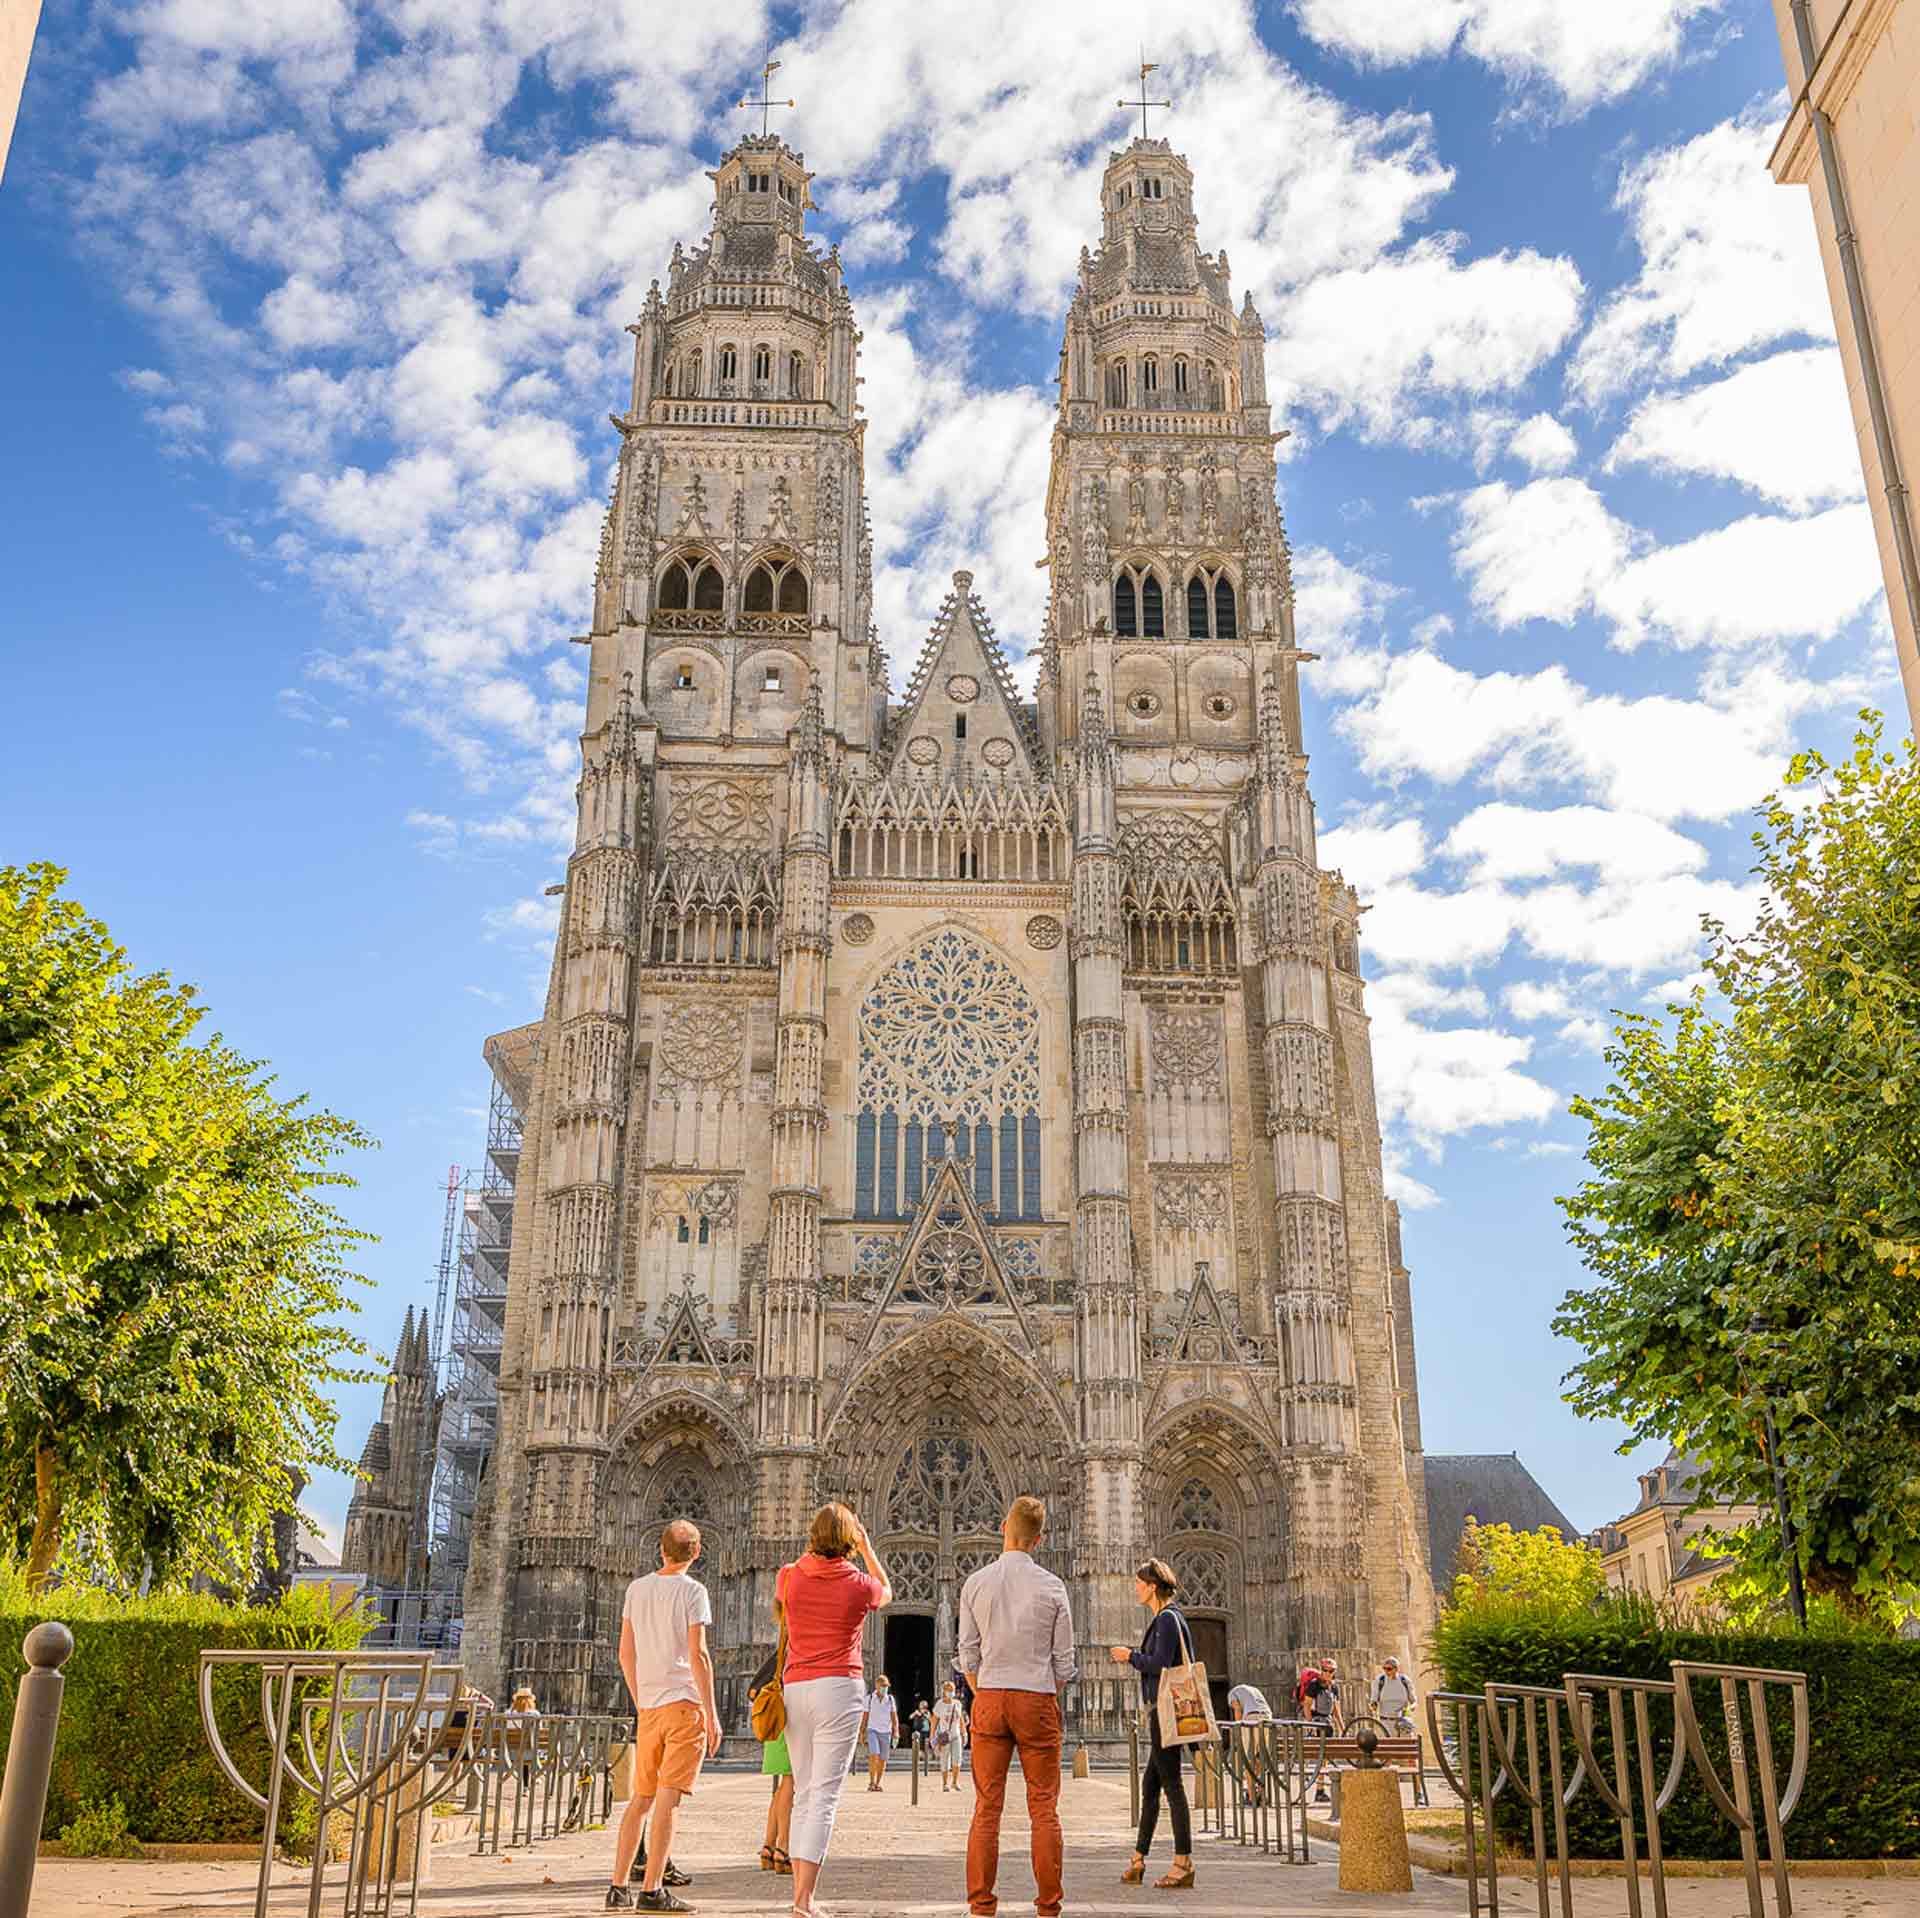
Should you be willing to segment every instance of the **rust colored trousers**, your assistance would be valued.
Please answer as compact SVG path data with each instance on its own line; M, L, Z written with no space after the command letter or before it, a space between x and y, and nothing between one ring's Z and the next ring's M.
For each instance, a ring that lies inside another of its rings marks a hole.
M1025 1783L1039 1918L1056 1918L1062 1907L1062 1831L1058 1813L1063 1735L1061 1714L1056 1694L984 1688L976 1692L972 1715L972 1771L977 1795L967 1845L968 1903L977 1918L991 1918L997 1910L996 1883L1002 1818L1009 1766L1017 1748Z

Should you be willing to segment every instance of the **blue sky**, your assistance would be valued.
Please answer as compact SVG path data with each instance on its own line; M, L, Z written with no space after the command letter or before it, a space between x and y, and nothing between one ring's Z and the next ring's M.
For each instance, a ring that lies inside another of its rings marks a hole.
M1569 1097L1598 1083L1609 1009L1655 1005L1696 966L1699 914L1749 915L1750 812L1796 745L1843 740L1860 704L1898 708L1877 569L1805 198L1768 180L1781 62L1766 0L1314 0L1147 11L1082 5L661 9L639 0L140 0L48 10L0 199L0 493L5 499L0 859L54 858L142 965L196 982L230 1040L379 1137L349 1208L378 1237L362 1329L380 1345L431 1288L446 1167L479 1153L486 1033L537 1014L568 833L585 613L635 310L673 245L705 229L707 167L746 124L734 107L771 39L800 108L783 127L816 170L814 231L840 240L861 318L880 627L900 681L955 566L970 566L1012 653L1035 635L1051 379L1064 303L1144 28L1169 138L1194 162L1203 245L1224 246L1266 318L1302 644L1317 652L1307 720L1325 857L1361 886L1383 1114L1415 1280L1426 1439L1433 1451L1518 1450L1581 1525L1625 1508L1631 1467L1559 1403L1550 1309L1577 1276L1552 1202L1578 1175ZM356 1453L377 1392L345 1396L342 1446ZM348 1488L326 1481L312 1503L337 1524Z

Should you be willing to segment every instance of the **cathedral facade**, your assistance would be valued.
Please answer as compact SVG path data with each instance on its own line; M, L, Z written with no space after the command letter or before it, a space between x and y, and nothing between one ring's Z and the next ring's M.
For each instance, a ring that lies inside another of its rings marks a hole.
M702 1524L724 1714L740 1730L746 1679L772 1642L771 1585L821 1499L850 1501L874 1534L898 1594L867 1651L918 1697L950 1659L959 1582L997 1549L1000 1514L1018 1492L1049 1501L1045 1555L1071 1589L1084 1673L1073 1708L1084 1736L1116 1734L1134 1697L1098 1649L1139 1633L1130 1569L1149 1551L1173 1562L1213 1676L1285 1690L1303 1652L1416 1657L1432 1608L1407 1277L1382 1174L1353 892L1317 865L1259 316L1233 302L1226 256L1200 250L1189 167L1164 141L1140 139L1112 157L1065 328L1044 528L1052 588L1033 700L1021 699L970 574L958 572L903 693L892 695L873 623L856 319L836 255L806 237L810 175L778 137L753 137L718 165L711 233L645 301L594 592L579 812L522 1148L492 1453L474 1517L462 1658L490 1692L530 1683L550 1710L611 1704L620 1597L673 1515Z

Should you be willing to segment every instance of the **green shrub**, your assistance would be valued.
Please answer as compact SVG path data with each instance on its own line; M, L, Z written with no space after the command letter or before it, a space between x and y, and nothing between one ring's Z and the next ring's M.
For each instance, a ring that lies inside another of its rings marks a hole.
M321 1593L297 1590L275 1607L236 1607L203 1595L127 1601L94 1591L58 1591L30 1604L15 1577L0 1569L0 1750L10 1734L20 1661L9 1652L42 1617L59 1617L73 1629L76 1648L68 1661L43 1836L81 1822L117 1801L123 1808L123 1829L150 1843L258 1841L263 1815L229 1783L211 1753L200 1720L197 1686L202 1648L351 1649L362 1640L367 1622L358 1615L333 1618ZM215 1718L241 1774L264 1790L271 1746L261 1726L257 1669L238 1666L218 1671L213 1689ZM280 1818L279 1842L294 1852L310 1850L315 1822L310 1798L289 1790Z
M125 1806L117 1795L108 1801L89 1800L74 1820L61 1828L58 1836L68 1856L131 1858L141 1856L141 1848L128 1831Z
M1644 1602L1608 1601L1583 1614L1491 1599L1444 1611L1433 1637L1433 1654L1450 1690L1478 1692L1487 1681L1557 1686L1568 1672L1668 1680L1674 1658L1806 1672L1811 1724L1806 1787L1785 1835L1790 1858L1920 1858L1920 1644L1846 1629L1744 1631L1664 1618ZM1684 1782L1661 1820L1663 1846L1672 1858L1729 1858L1738 1856L1737 1834L1717 1813L1690 1763ZM1590 1784L1569 1808L1569 1844L1575 1856L1619 1856L1619 1828ZM1704 1682L1695 1688L1703 1736L1723 1780L1729 1778L1720 1700ZM1791 1709L1786 1687L1770 1691L1769 1715L1779 1779L1784 1783L1792 1751ZM1511 1791L1495 1807L1503 1841L1523 1850L1528 1842L1526 1811ZM1652 1713L1655 1768L1662 1776L1673 1745L1673 1710L1656 1698ZM1612 1753L1603 1711L1596 1715L1595 1741L1600 1762L1611 1779ZM1575 1754L1566 1740L1569 1775Z

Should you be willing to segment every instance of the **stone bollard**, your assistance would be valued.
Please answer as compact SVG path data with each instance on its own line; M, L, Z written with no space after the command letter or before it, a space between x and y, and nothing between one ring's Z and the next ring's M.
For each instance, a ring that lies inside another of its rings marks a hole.
M3 1785L0 1789L0 1918L27 1918L64 1687L62 1668L74 1649L73 1635L65 1624L44 1620L26 1635L22 1652L30 1669L18 1687Z
M1347 1772L1341 1782L1341 1817L1339 1837L1339 1888L1344 1891L1380 1893L1411 1893L1413 1886L1399 1781L1394 1771L1380 1767L1373 1754L1379 1739L1371 1727L1362 1727L1356 1741L1362 1753L1358 1765Z

